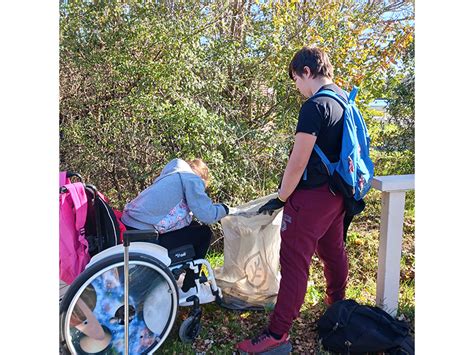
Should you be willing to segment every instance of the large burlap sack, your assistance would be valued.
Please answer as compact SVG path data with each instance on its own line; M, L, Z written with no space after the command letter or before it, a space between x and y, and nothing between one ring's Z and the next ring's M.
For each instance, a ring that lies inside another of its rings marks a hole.
M237 207L237 211L221 220L224 236L224 266L215 270L216 280L223 293L223 306L233 309L270 309L274 306L279 287L280 276L279 271L280 229L282 217L282 210L275 212L272 216L263 214L257 214L258 209L269 200L276 197L275 193L247 203Z

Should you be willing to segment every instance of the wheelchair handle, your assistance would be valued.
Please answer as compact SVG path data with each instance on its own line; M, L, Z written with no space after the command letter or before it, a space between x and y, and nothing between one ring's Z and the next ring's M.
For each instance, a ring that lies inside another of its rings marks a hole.
M127 248L130 244L130 242L148 240L153 240L157 239L159 235L158 231L152 229L150 230L129 230L124 232L123 235L123 246Z

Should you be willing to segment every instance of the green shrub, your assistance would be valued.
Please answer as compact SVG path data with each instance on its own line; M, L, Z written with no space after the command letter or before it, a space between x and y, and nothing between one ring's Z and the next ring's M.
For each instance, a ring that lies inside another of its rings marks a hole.
M129 3L71 1L60 5L60 168L78 172L110 198L114 207L120 208L153 181L165 163L176 156L184 159L200 157L208 163L212 177L209 193L214 200L236 205L275 191L287 161L302 100L288 76L287 66L293 54L304 44L315 43L327 50L336 69L336 82L347 90L355 83L361 87L359 102L368 120L373 140L373 155L378 175L414 173L414 153L411 145L404 146L395 142L401 135L401 126L396 123L382 125L372 119L366 104L388 87L396 98L411 94L400 85L400 74L386 81L398 58L408 50L413 42L413 27L410 21L397 21L386 27L383 2L367 6L360 2L347 2L342 6L336 2L266 2L238 7L235 2L218 1L128 2ZM399 100L395 108L403 107L404 100ZM407 17L413 15L408 2Z

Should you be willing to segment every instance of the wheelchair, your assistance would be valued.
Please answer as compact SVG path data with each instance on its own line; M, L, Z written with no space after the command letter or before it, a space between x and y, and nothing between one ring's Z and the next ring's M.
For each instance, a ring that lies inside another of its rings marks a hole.
M187 317L179 326L179 338L184 342L192 342L200 332L202 311L200 305L215 301L221 303L222 293L216 282L212 268L207 260L195 258L193 245L185 245L176 249L168 250L152 242L159 236L155 230L132 230L123 232L123 243L120 243L119 223L111 207L93 185L86 184L85 188L88 201L88 210L85 230L91 258L84 271L68 286L64 285L60 299L60 353L65 354L152 354L164 343L176 321L178 307L192 307ZM178 285L182 275L187 272L193 272L195 276L195 287L183 294ZM206 267L208 275L201 274L200 270L202 265ZM82 181L80 175L71 172L70 176L75 176Z

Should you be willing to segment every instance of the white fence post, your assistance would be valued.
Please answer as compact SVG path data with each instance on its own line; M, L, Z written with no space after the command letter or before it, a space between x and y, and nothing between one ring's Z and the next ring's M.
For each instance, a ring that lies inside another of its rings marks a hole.
M400 265L402 245L403 223L406 191L414 189L414 175L400 175L396 176L383 176L374 178L372 186L382 192L382 205L378 259L377 285L376 292L376 304L383 309L392 315L396 315L398 307L399 284L400 274Z

